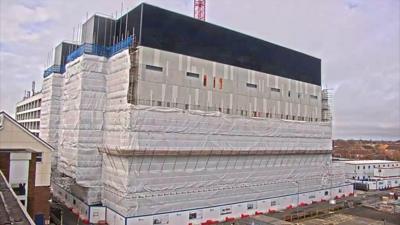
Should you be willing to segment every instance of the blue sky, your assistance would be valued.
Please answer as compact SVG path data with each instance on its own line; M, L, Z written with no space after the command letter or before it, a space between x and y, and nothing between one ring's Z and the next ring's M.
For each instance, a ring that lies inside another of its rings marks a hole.
M332 89L334 94L334 138L400 139L400 1L396 0L260 0L208 0L207 5L207 21L239 31L280 45L304 52L322 59L322 76L323 86ZM73 36L73 29L83 22L87 16L98 12L111 15L121 11L121 1L125 11L144 1L132 0L119 1L99 0L71 1L55 0L0 0L0 109L14 115L15 103L21 99L25 90L29 90L33 80L41 87L43 69L47 66L49 51L62 40L71 40ZM145 2L188 15L193 15L193 0L149 0Z

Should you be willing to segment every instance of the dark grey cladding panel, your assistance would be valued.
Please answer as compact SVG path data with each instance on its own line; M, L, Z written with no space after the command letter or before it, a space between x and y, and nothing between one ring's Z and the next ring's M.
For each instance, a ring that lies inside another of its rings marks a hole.
M186 16L146 4L142 4L133 10L139 10L143 6L141 37L140 44L144 46L150 47L196 57L231 65L267 73L318 85L321 85L321 60L305 54L283 47L231 30ZM140 22L140 18L136 12L135 26L137 27ZM129 23L127 27L132 27ZM120 21L125 20L122 17Z
M65 42L61 42L55 49L54 58L54 65L65 65L66 59L67 56L73 51L79 47L78 45L70 43Z
M100 45L107 46L111 45L115 39L116 26L116 22L114 19L105 17L98 15L94 15L82 25L82 43L96 43Z
M139 37L140 29L141 6L139 6L129 12L116 20L111 18L104 17L99 15L95 15L85 22L82 26L82 43L91 43L101 45L109 46L114 44L122 40L126 39L127 36L131 36L134 31L136 37Z
M140 33L141 15L142 5L139 5L139 6L129 12L120 18L116 21L116 26L114 35L115 37L114 38L119 41L126 38L127 36L131 36L134 31L135 35L135 39L140 37Z

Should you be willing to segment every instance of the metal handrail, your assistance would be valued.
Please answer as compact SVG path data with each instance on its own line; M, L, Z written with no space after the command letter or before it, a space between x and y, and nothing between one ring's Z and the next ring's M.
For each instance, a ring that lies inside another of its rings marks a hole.
M95 44L91 44L87 43L83 44L77 49L68 55L66 61L67 63L72 61L84 54L103 56L108 58L114 55L131 46L134 40L135 39L131 36L130 36L125 39L111 46L104 46Z
M63 65L53 65L51 66L45 70L43 75L44 77L45 78L51 74L54 73L59 73L61 74L65 72L65 66Z

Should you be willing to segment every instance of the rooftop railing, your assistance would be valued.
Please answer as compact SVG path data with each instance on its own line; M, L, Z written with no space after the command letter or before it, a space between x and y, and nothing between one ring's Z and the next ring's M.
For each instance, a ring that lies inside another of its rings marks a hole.
M89 44L87 43L83 44L78 48L69 54L66 59L66 63L70 62L83 55L83 54L87 54L107 57L108 58L120 52L125 49L129 48L134 43L134 39L131 35L125 39L111 46L105 46L94 44ZM55 73L59 73L61 74L65 72L65 65L52 65L44 71L44 75L43 73L44 78L48 77L50 74Z
M72 61L84 54L96 55L99 56L110 57L120 52L125 49L129 48L132 44L134 40L135 39L131 36L130 36L125 39L111 46L105 46L94 44L89 44L87 43L83 44L77 49L68 55L66 61L67 63Z
M65 71L65 65L53 65L51 66L44 71L43 77L45 78L49 76L50 74L54 73L58 73L63 74Z

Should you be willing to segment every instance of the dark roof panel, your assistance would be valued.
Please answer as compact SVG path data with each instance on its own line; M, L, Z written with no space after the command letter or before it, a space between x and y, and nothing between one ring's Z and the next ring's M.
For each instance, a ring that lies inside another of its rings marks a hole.
M138 7L143 7L141 34L140 44L145 46L191 56L213 61L262 72L318 85L321 85L321 60L317 58L256 38L225 28L147 4L144 4Z

